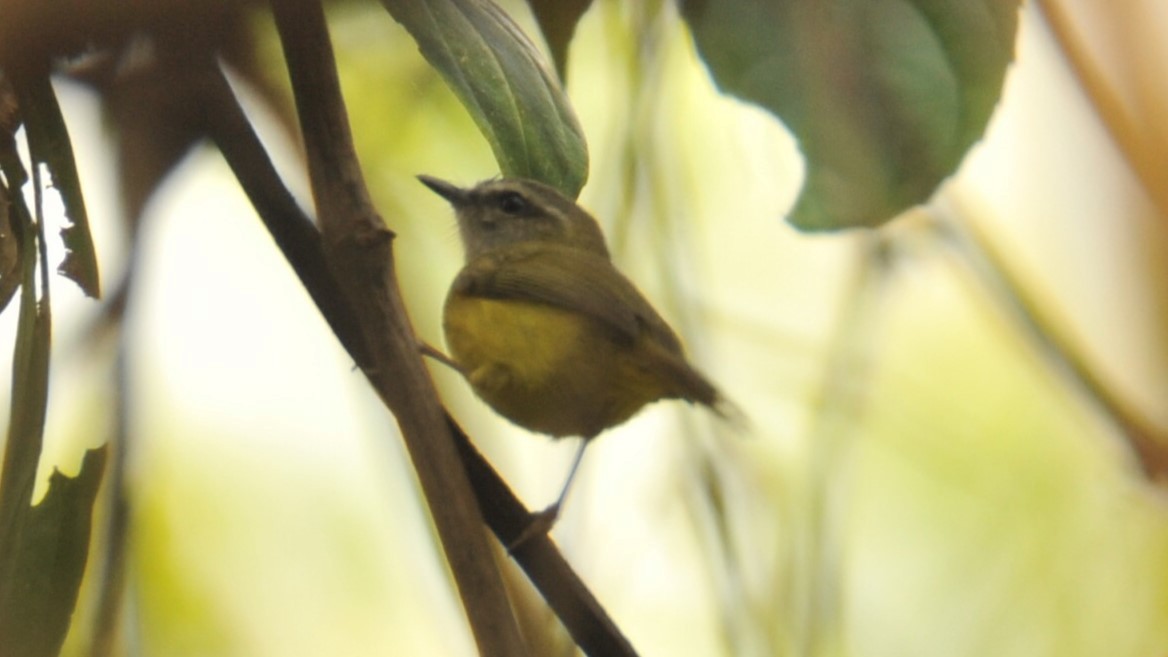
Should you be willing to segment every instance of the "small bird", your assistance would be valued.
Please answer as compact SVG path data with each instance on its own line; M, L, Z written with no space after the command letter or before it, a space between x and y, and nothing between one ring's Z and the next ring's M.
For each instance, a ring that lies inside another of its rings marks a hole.
M551 530L589 442L606 429L623 423L648 403L669 398L705 405L724 417L726 402L717 389L686 360L679 338L636 288L612 263L600 226L590 214L552 187L529 179L494 179L467 189L421 174L418 179L454 207L465 254L465 265L457 275L445 301L443 327L451 358L477 395L502 416L521 427L557 438L572 436L583 438L556 502L542 512L510 547L515 548L533 535Z

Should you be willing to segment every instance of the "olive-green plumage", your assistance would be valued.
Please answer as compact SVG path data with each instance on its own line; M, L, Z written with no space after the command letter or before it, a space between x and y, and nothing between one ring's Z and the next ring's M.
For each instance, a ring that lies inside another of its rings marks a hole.
M523 428L557 437L579 436L584 439L558 498L511 546L552 527L588 442L604 430L624 422L647 404L662 399L684 399L717 409L722 400L716 389L687 362L677 336L634 286L612 263L597 221L568 198L542 183L520 179L492 180L466 190L427 175L419 180L453 204L467 258L446 299L443 324L450 355L479 397L499 413Z
M420 180L454 205L467 261L452 285L444 309L444 328L449 350L477 394L499 413L522 427L554 436L583 436L586 440L630 418L647 403L675 397L713 407L719 399L716 389L687 362L678 337L632 284L611 262L599 225L587 212L549 186L531 180L511 179L488 181L470 189L463 189L424 175Z

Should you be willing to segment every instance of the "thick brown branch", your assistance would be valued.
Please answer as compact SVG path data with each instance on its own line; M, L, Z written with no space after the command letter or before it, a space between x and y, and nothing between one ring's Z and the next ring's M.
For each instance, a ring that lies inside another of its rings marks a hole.
M506 657L527 654L508 600L499 571L481 527L482 518L446 423L432 380L423 365L412 328L408 324L393 265L392 237L372 206L353 147L322 8L318 0L273 0L272 6L291 81L308 158L310 178L325 245L326 259L351 307L357 312L371 360L365 372L398 422L481 654Z
M343 299L331 270L325 265L320 233L295 203L219 70L209 60L204 94L208 134L220 149L278 246L351 356L359 363L368 361L364 344L353 336L360 336L356 315ZM583 651L590 656L636 657L635 651L548 537L542 535L525 543L513 556ZM503 545L511 544L529 522L530 513L471 443L463 431L447 416L448 422L486 522Z
M1162 217L1168 217L1168 184L1164 183L1163 172L1168 159L1163 149L1156 146L1156 140L1149 136L1147 128L1126 104L1124 99L1098 59L1092 57L1082 35L1075 30L1072 7L1074 3L1055 0L1041 0L1036 4L1044 16L1056 43L1063 53L1073 73L1078 79L1080 88L1086 93L1108 134L1124 156ZM1136 13L1136 5L1116 5L1114 12L1120 15L1126 12Z

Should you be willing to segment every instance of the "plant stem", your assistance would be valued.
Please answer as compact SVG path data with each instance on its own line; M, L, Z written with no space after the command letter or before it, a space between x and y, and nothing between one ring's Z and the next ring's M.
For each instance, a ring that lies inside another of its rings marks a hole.
M503 585L502 578L483 531L480 512L446 422L434 385L421 360L417 339L408 321L396 278L390 233L372 205L354 149L323 12L319 0L273 0L272 6L291 81L308 159L308 168L328 264L361 325L370 360L364 371L396 418L415 469L480 654L504 657L525 655L526 650Z

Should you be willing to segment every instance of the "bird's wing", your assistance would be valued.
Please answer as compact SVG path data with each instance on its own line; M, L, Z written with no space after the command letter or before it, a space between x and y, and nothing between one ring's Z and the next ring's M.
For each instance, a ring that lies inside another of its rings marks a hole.
M647 332L652 339L669 352L680 355L682 351L679 339L630 281L613 266L610 260L602 255L573 247L544 243L534 243L510 247L500 251L486 253L467 264L454 282L454 292L479 297L522 300L543 303L591 317L611 329L618 340L633 342Z

